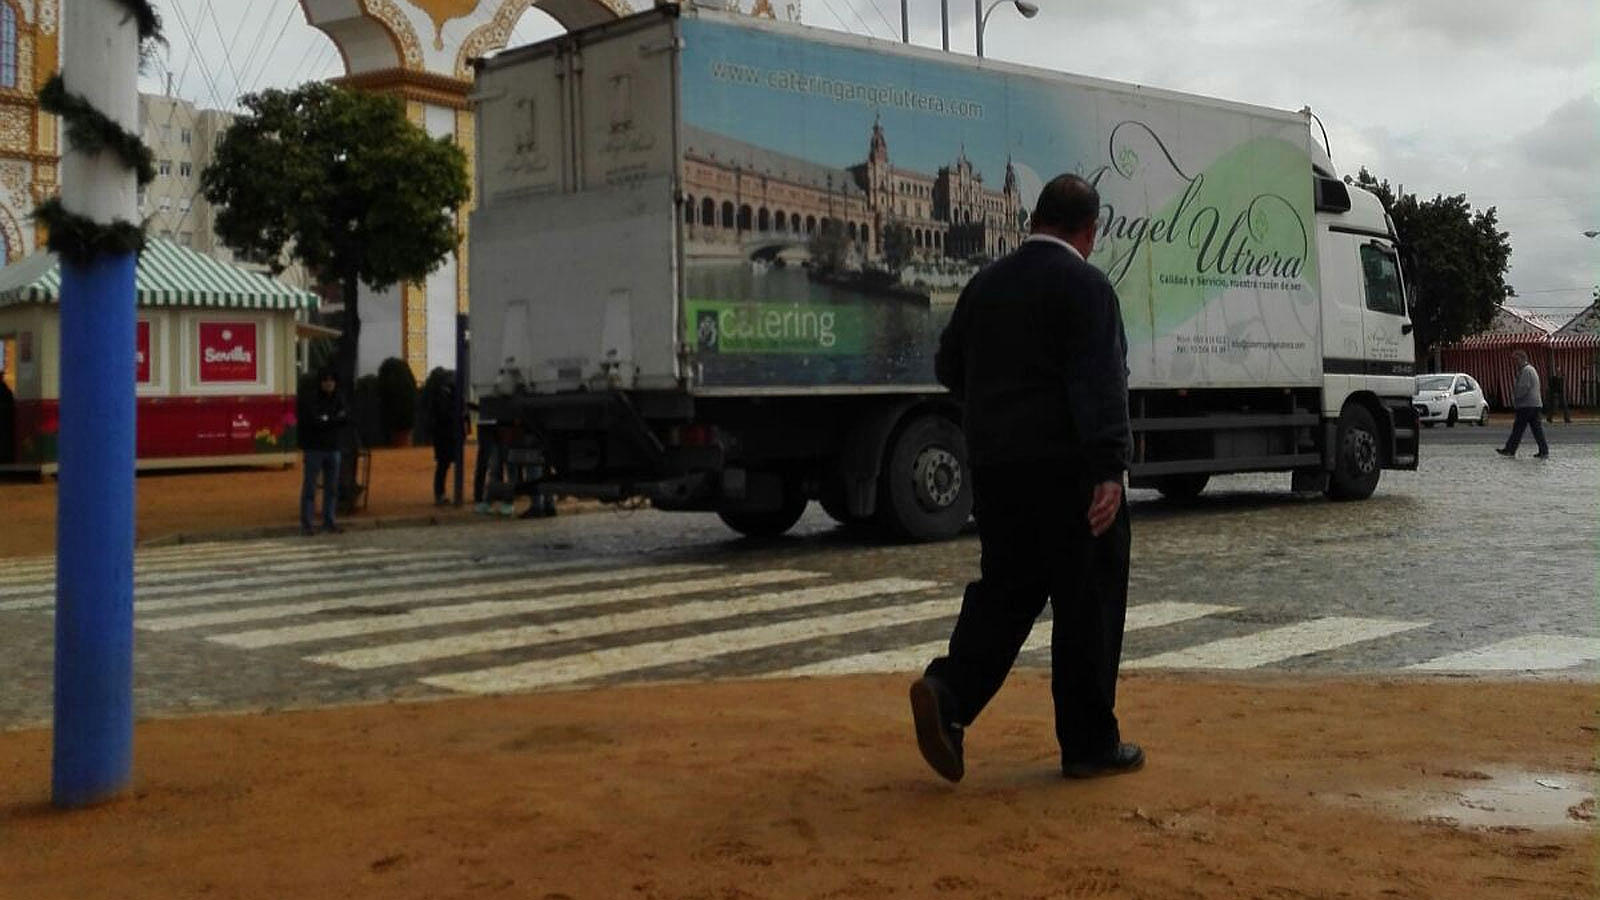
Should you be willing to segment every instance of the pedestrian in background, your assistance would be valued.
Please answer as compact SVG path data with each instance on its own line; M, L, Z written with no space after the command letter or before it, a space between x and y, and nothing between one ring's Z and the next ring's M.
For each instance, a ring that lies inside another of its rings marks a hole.
M1105 274L1085 261L1093 247L1100 202L1096 189L1079 176L1061 175L1044 186L1032 217L1032 233L1015 251L977 274L963 290L935 355L936 376L965 404L964 430L973 479L981 551L979 580L968 584L946 655L935 659L909 691L919 750L935 772L954 782L964 776L964 731L996 695L1048 598L1052 605L1052 690L1062 775L1077 778L1135 771L1145 762L1142 748L1122 741L1114 709L1126 606L1131 531L1122 486L1132 447L1127 404L1126 342L1118 299Z
M5 379L5 367L0 363L0 463L10 463L15 461L15 396Z
M1550 403L1546 410L1547 421L1553 424L1557 407L1562 412L1564 425L1572 422L1569 408L1565 397L1564 378L1559 372L1553 370L1549 376Z
M445 494L446 477L452 465L460 466L465 436L465 417L458 417L454 385L447 381L441 381L434 395L430 417L435 463L433 490L436 506L444 506L449 502Z
M477 442L473 486L474 511L481 514L497 513L510 516L515 510L511 502L490 503L487 496L488 488L505 483L507 472L506 448L502 430L495 419L483 416L480 411L477 421ZM469 404L473 410L480 409L476 404Z
M1514 457L1525 429L1531 428L1539 449L1534 458L1549 458L1548 447L1541 421L1541 411L1540 380L1525 351L1518 349L1512 354L1517 370L1513 391L1513 405L1515 409L1515 420L1509 439L1504 447L1498 448L1496 452L1505 457Z
M337 533L343 530L335 523L341 456L339 448L342 433L348 422L348 410L339 390L338 377L333 369L325 368L318 373L318 389L301 396L298 401L297 420L298 441L303 452L303 474L300 499L300 522L302 535L316 534L313 526L316 485L319 474L323 483L322 525L324 531Z

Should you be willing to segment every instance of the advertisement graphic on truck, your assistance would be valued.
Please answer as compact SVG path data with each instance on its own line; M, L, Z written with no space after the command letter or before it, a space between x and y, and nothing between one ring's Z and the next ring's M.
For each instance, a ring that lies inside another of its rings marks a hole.
M1123 305L1134 386L1312 384L1321 378L1317 284L1308 130L1299 116L1225 107L1197 117L1188 103L1106 90L1063 90L1052 80L1004 70L969 69L748 29L709 19L684 20L683 103L685 190L731 182L733 199L694 201L685 218L686 341L697 348L706 386L747 384L757 377L804 385L931 384L931 350L962 284L983 264L1012 250L1028 233L1027 215L1044 181L1063 172L1081 173L1096 184L1104 202L1094 262L1113 279ZM865 323L846 332L875 336L854 351L802 323Z

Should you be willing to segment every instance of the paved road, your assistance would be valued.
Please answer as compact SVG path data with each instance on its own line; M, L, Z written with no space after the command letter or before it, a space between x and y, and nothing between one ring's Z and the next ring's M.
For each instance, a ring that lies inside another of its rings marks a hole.
M888 545L839 528L813 507L791 537L763 545L734 539L713 516L636 512L158 549L139 554L137 617L138 706L143 714L577 687L665 679L818 675L846 672L914 672L941 648L977 559L973 536L937 545ZM1387 473L1377 495L1365 503L1339 504L1288 494L1287 475L1219 478L1195 507L1174 507L1145 492L1134 492L1135 552L1125 667L1323 673L1456 671L1528 676L1595 677L1600 641L1594 610L1600 448L1572 431L1553 461L1504 460L1472 444L1430 439L1420 473ZM0 729L48 720L52 629L50 560L0 563ZM1046 666L1048 628L1036 629L1021 664Z

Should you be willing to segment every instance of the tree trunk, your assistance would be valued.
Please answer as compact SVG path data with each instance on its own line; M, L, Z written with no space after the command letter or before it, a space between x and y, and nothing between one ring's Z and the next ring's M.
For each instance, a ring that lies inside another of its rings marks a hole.
M358 277L352 273L341 278L341 292L343 300L343 326L338 346L337 371L350 415L350 422L341 435L339 442L340 453L339 504L341 512L348 514L354 510L368 486L358 483L357 453L361 446L358 423L360 421L355 387L360 327L358 304Z
M343 303L343 324L338 346L337 368L343 390L352 398L355 384L360 328L360 321L358 305L358 277L352 273L341 278L341 291Z

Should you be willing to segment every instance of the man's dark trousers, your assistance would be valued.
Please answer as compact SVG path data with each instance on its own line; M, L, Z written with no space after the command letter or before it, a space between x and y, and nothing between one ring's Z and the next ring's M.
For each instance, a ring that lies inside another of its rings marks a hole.
M335 526L335 512L337 501L341 453L336 450L304 450L303 455L303 475L300 504L302 528L308 530L312 528L314 513L315 490L318 474L323 478L323 509L322 520L324 527L331 529Z
M1541 409L1537 407L1518 407L1515 411L1515 418L1512 432L1504 449L1515 454L1520 443L1525 429L1531 428L1540 454L1549 452L1541 420Z
M1064 761L1096 758L1116 747L1120 737L1113 709L1125 620L1131 536L1125 503L1111 528L1097 539L1090 534L1086 516L1094 485L1061 462L985 467L974 470L975 509L981 545L980 580L968 585L947 655L931 662L926 672L948 686L958 699L954 719L963 726L972 722L1000 688L1048 598L1053 605L1052 684L1058 739Z

